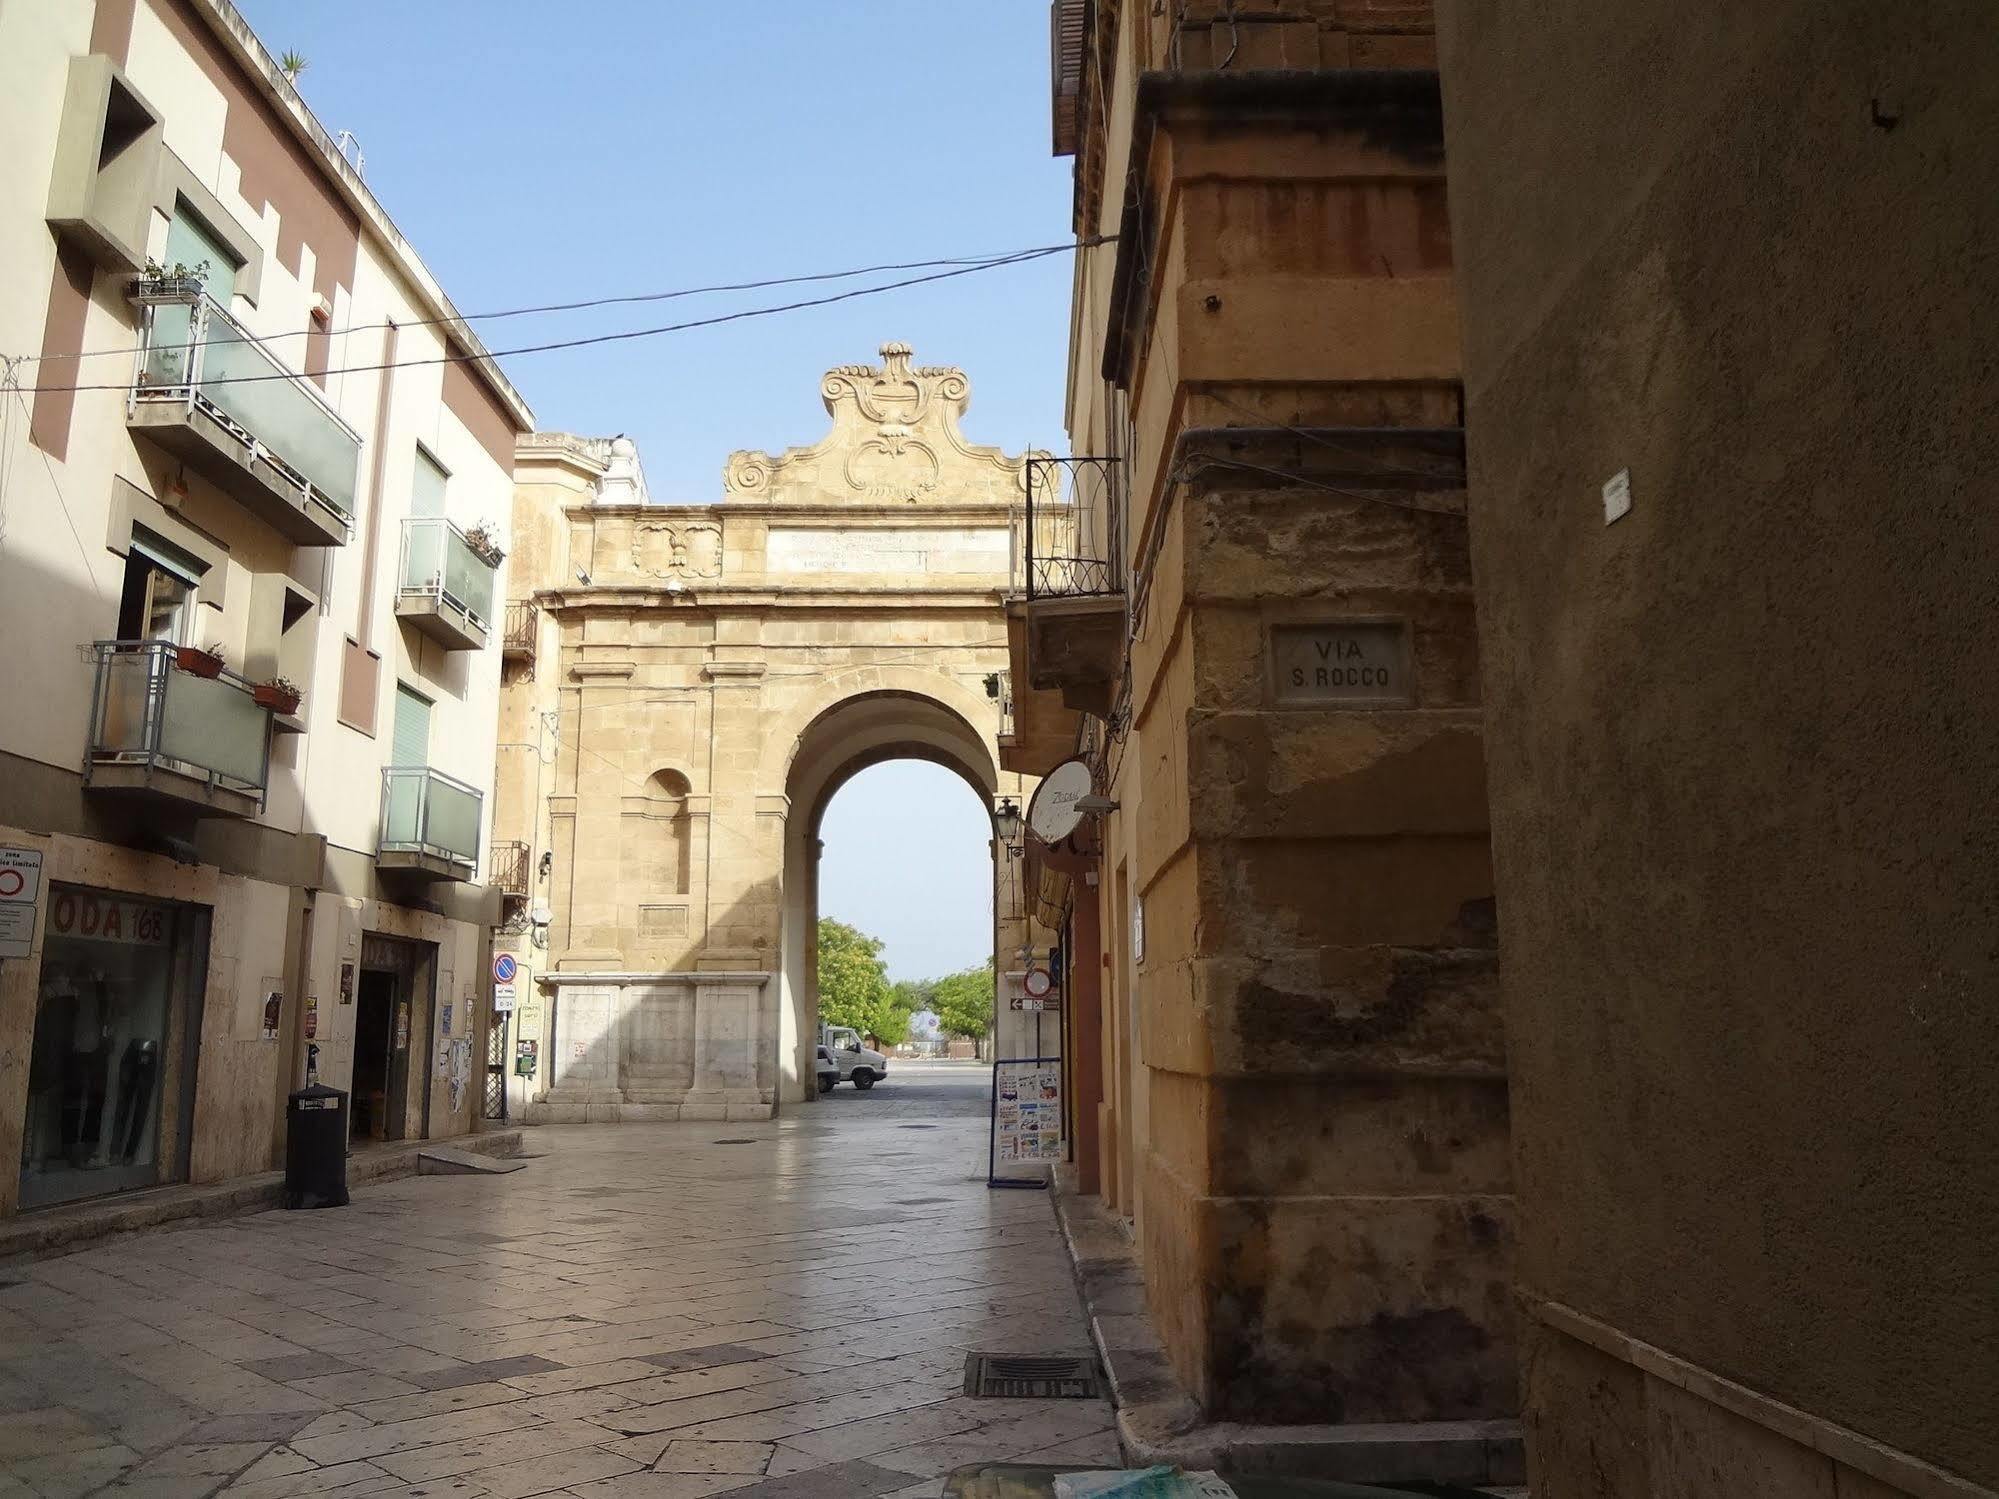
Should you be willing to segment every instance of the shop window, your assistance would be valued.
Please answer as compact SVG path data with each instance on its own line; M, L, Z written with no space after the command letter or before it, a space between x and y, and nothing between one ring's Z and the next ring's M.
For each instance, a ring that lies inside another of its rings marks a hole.
M193 1087L193 1039L199 1032L200 993L207 966L207 911L113 892L56 884L48 896L22 1148L21 1206L28 1208L146 1187L185 1177Z

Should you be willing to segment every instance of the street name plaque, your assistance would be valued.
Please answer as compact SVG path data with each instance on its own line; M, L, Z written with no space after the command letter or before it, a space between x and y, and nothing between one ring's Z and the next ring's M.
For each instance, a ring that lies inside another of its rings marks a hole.
M1271 625L1268 650L1273 698L1279 705L1353 707L1409 707L1415 702L1407 622L1374 620L1282 623Z

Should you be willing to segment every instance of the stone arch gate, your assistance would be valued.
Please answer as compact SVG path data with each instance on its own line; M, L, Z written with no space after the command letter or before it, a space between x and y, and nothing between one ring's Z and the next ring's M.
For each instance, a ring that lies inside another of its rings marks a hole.
M913 366L907 345L887 344L880 364L836 367L821 382L832 430L812 446L731 455L719 503L652 504L630 442L538 433L519 444L494 849L528 873L498 944L522 965L512 1037L536 1048L536 1075L511 1078L514 1111L544 1121L766 1117L813 1095L818 824L831 797L858 770L892 757L930 758L960 774L990 811L1002 796L1022 802L1032 783L999 767L1007 663L1004 600L1018 569L1025 458L966 442L959 429L970 383L958 368ZM1017 859L995 838L994 949L1002 975L1033 939Z

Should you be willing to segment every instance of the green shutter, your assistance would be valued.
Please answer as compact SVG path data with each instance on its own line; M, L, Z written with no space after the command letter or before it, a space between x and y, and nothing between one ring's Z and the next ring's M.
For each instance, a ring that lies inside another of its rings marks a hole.
M419 767L428 765L431 705L428 700L399 684L397 690L392 742L392 764L397 766Z
M185 204L181 202L170 222L165 252L166 265L182 264L194 270L207 262L206 289L213 298L227 308L233 295L239 263L207 227L187 211Z

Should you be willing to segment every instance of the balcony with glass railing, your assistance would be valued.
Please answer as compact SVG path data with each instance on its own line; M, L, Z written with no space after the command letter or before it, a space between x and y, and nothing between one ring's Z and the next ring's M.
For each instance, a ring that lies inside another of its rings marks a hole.
M404 520L396 615L447 650L479 650L485 647L493 620L497 553L442 517L414 517Z
M128 404L128 424L177 456L293 543L314 546L344 545L352 531L361 440L310 381L288 369L196 281L154 279L137 282L133 295L141 310L141 350Z
M483 816L483 793L477 788L426 766L394 766L384 769L377 865L383 871L399 871L421 879L471 881L476 873Z
M199 653L158 641L101 641L94 644L95 677L84 782L95 793L137 796L194 809L200 814L250 818L260 810L268 780L273 712L257 703L252 683ZM183 660L198 663L198 670L182 669Z

